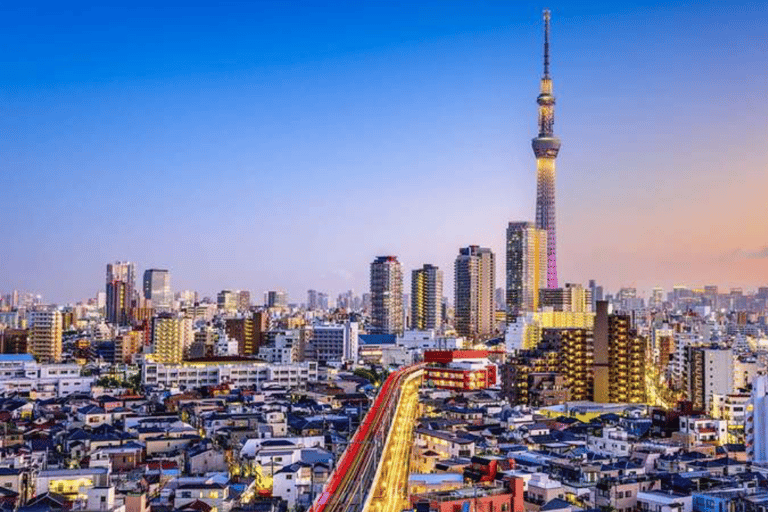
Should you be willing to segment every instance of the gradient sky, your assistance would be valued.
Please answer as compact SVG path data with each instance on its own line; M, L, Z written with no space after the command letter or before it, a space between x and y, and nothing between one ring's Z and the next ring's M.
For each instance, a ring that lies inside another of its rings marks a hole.
M207 295L221 289L286 289L293 301L304 301L308 287L335 293L345 289L366 291L370 261L378 254L398 254L407 273L426 262L439 265L446 273L446 295L452 296L452 263L460 245L489 245L497 254L497 285L503 286L504 233L507 221L534 219L535 167L530 142L536 131L536 98L541 70L541 9L552 8L552 67L557 105L555 130L564 143L558 159L558 250L561 282L583 282L592 277L609 288L715 284L751 288L768 283L768 8L764 2L550 2L381 1L361 2L228 2L215 6L192 2L110 4L3 2L0 11L0 186L2 197L0 292L18 288L41 293L50 301L79 300L103 288L105 263L119 258L171 270L174 290L196 289Z

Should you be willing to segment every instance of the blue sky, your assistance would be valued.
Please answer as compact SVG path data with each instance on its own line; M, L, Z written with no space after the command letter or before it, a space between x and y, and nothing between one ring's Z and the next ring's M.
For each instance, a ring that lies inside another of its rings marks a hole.
M368 264L378 254L398 254L407 271L427 262L441 266L447 274L445 294L451 296L452 263L459 247L478 243L497 251L498 286L503 286L503 239L506 222L533 218L535 171L530 139L535 135L535 101L541 69L541 9L552 8L552 69L558 101L555 130L564 142L558 162L558 224L560 281L599 280L609 287L716 283L750 288L768 281L768 258L744 258L768 245L765 205L768 114L768 9L763 3L557 2L546 4L510 2L370 2L353 2L136 3L123 5L3 3L0 19L0 180L5 214L0 227L0 290L34 290L55 301L79 300L102 288L105 263L119 258L135 261L140 268L167 267L172 271L174 289L196 289L209 294L223 288L286 289L295 300L304 300L305 289L366 291Z

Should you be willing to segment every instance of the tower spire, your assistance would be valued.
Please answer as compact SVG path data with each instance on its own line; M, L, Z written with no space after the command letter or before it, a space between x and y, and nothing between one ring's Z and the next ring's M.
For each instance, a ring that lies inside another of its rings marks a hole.
M550 12L548 8L543 11L544 27L544 78L549 78L549 40L550 18Z

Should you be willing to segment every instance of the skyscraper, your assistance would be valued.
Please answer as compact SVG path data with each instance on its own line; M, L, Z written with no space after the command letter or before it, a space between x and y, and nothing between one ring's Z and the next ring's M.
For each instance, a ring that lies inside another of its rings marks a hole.
M440 329L442 324L441 311L443 284L443 272L437 267L430 264L424 264L422 268L413 270L411 284L411 328L418 330Z
M144 271L143 280L143 286L144 298L151 301L153 307L158 310L163 311L171 310L173 303L173 296L171 290L169 270L163 269L149 269Z
M135 267L133 263L129 262L119 262L107 265L106 276L106 322L114 324L127 325L129 321L129 315L132 305L135 287Z
M492 336L495 328L494 316L495 264L495 257L491 249L475 246L470 246L465 248L461 248L455 262L455 328L460 335L469 338L480 338Z
M507 322L513 321L521 311L536 311L539 306L539 289L547 287L547 232L536 228L534 224L529 222L510 222L507 229L506 244L506 282Z
M403 303L402 290L403 282L401 265L395 256L379 256L371 263L370 270L371 332L378 334L399 334L403 332Z
M538 106L538 136L531 141L537 164L536 227L547 231L547 288L558 288L556 253L555 182L556 184L555 161L561 145L560 139L554 135L554 114L555 98L553 94L552 81L549 71L549 28L550 14L549 10L544 10L544 73L541 80L540 94L537 99Z

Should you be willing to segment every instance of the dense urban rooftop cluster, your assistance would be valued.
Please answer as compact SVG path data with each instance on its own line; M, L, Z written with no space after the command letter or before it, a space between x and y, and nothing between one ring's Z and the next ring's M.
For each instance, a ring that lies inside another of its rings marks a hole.
M221 291L215 301L180 292L159 308L152 293L125 295L118 302L131 306L119 311L105 303L117 287L108 281L106 291L93 300L70 306L51 306L28 294L4 295L0 315L0 419L0 507L10 510L155 510L307 510L317 500L387 375L396 368L425 362L408 464L407 498L414 508L444 510L469 499L508 510L599 510L671 512L714 512L758 509L768 498L767 384L766 287L753 294L677 287L666 295L656 291L647 303L631 288L601 297L600 287L569 284L535 311L518 311L511 323L505 302L495 303L491 335L460 336L452 324L456 312L443 300L432 329L412 329L414 308L405 307L414 297L402 297L400 331L378 326L371 299L348 292L331 305L327 295L310 290L305 304L291 304L283 292L268 292L263 305L253 306L247 292Z

